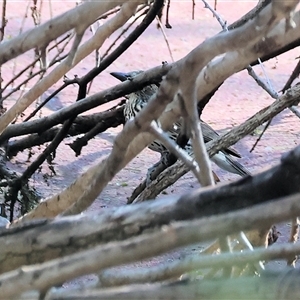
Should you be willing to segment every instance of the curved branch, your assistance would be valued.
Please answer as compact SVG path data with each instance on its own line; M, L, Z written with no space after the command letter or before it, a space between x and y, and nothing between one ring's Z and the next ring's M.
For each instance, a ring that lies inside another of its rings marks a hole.
M26 223L22 226L10 229L0 233L0 248L1 258L14 254L19 256L21 250L24 259L31 259L27 262L18 260L14 261L1 260L1 270L10 270L21 264L35 263L59 256L62 250L65 255L75 252L83 247L86 249L100 243L104 243L121 240L155 230L169 224L173 221L181 221L194 219L232 212L233 217L241 209L268 202L300 192L299 182L300 178L300 145L281 159L281 164L257 175L245 178L229 184L203 189L178 197L171 197L160 200L146 202L130 206L108 209L99 213L93 219L88 215L76 216L76 227L72 221L72 217L60 218L53 221L42 220L30 223ZM269 226L264 224L266 211L260 211L262 229ZM278 203L278 211L287 218L289 211L283 212L285 207ZM63 249L66 241L70 241L67 249ZM275 210L276 204L271 202L269 204ZM39 230L39 243L35 240ZM299 194L293 198L299 200ZM274 220L268 220L271 226ZM17 222L11 226L18 226ZM53 243L56 247L49 247ZM41 255L36 255L35 250ZM27 240L26 244L23 239ZM61 233L65 230L65 234Z
M222 149L226 148L234 144L242 138L252 132L256 128L288 107L294 105L299 102L300 96L300 85L296 85L287 93L275 101L269 106L263 109L257 113L240 125L234 128L222 136L206 144L207 150L210 156L212 156ZM178 179L189 171L189 169L183 162L179 162L165 170L148 186L141 192L139 196L135 195L136 199L134 203L140 202L149 199L155 198L158 194L169 186L175 183ZM131 203L133 199L131 199Z
M12 251L7 257L1 254L6 259L3 264L7 268L14 268L21 265L21 259L25 259L29 265L31 260L40 260L44 258L43 263L27 268L21 267L13 272L4 273L0 277L0 291L2 296L10 298L24 291L33 289L44 290L49 288L53 285L60 284L75 277L99 271L106 268L128 263L158 255L179 247L207 241L216 237L271 226L272 223L285 221L300 214L299 192L298 194L272 202L233 212L192 221L174 222L167 226L165 225L151 233L146 233L140 236L122 241L109 243L86 250L86 244L82 243L80 248L72 244L89 231L103 229L104 226L90 226L94 223L99 222L99 218L84 216L76 217L77 228L71 228L74 224L70 218L63 218L50 224L39 223L39 233L38 240L35 235L33 240L29 240L24 227L13 235L15 237L23 234L19 241L30 241L34 245L32 249L40 254L29 253L25 254L28 250L24 247L12 249L14 253L19 253L18 260L11 260ZM44 245L43 250L66 255L68 248L73 251L84 250L69 256L45 262L45 253L36 250L40 246L40 242ZM68 236L60 234L54 236L55 240L50 239L49 234L53 235L53 231L49 231L50 227L54 231L64 230L68 231ZM116 225L124 228L124 221L129 220L120 216L111 228ZM288 247L291 253L300 253L299 244ZM79 233L79 225L84 218L87 223L82 226L85 230ZM57 242L59 237L63 239L65 247L61 248ZM139 215L139 211L133 206L127 212L135 210L135 216ZM272 258L282 257L283 253L276 252ZM68 227L60 226L63 221L69 221ZM32 234L34 230L28 226L26 232ZM46 280L42 280L41 274L47 274ZM6 232L6 245L13 246L7 242L7 229ZM265 250L265 257L271 258ZM21 284L23 289L15 288ZM103 236L98 233L98 240ZM182 207L184 214L186 208ZM131 229L137 228L135 224ZM14 263L14 267L8 264ZM107 218L108 224L111 219ZM73 236L70 232L75 231ZM268 218L264 218L267 213ZM46 232L48 235L45 239Z
M118 2L108 2L104 0L98 0L100 1L86 2L81 5L74 8L69 11L46 22L45 23L25 32L10 40L0 44L0 64L2 64L33 48L41 48L48 45L49 43L68 31L74 28L81 27L87 27L93 23L101 15L116 6L128 1L122 0Z
M58 65L46 76L42 79L20 99L4 114L0 117L0 132L2 133L7 126L15 117L26 109L31 103L69 71L73 67L94 50L100 47L108 36L109 36L129 19L135 11L140 2L138 1L128 1L123 4L119 13L115 16L103 24L97 31L93 37L79 48L72 65L68 64L67 58ZM94 9L99 13L104 12L108 9L120 4L120 2L109 2L102 0L95 2L87 2L90 6L82 6L92 9L94 6L100 9ZM46 35L44 31L42 35ZM98 17L96 16L93 21ZM85 25L85 22L81 23ZM93 14L90 14L91 17Z
M123 53L129 48L148 27L152 22L154 20L157 13L163 5L163 0L155 0L152 6L143 20L125 39L112 53L102 60L100 65L94 68L81 78L76 78L76 80L71 80L64 84L55 91L32 113L24 120L27 121L40 109L60 91L76 81L80 88L85 87L86 88L87 84L93 80L97 76L102 72ZM80 98L85 98L87 93L81 93L82 97Z

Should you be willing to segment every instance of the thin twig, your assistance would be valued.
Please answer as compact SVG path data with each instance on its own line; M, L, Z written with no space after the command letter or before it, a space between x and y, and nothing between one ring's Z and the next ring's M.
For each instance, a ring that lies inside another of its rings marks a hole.
M299 232L299 221L298 217L292 219L290 232L289 243L295 244L298 240ZM295 268L295 265L298 258L297 256L292 256L287 258L287 265Z
M83 37L83 35L85 31L85 29L78 32L76 32L75 39L73 42L71 49L68 56L66 60L66 64L70 66L74 65L73 64L74 58L76 54L78 48L80 44Z
M108 55L110 51L116 44L119 39L134 25L134 23L147 13L146 9L145 11L143 11L135 17L133 21L125 28L124 28L111 44L106 50L102 56L102 60ZM147 7L147 5L143 5L141 10Z
M107 56L110 50L116 43L122 35L121 33L112 43L101 58L100 53L100 52L98 48L95 50L96 52L95 58L96 62L96 68L99 68L100 66L101 61ZM110 12L107 13L103 18L107 18L110 15L119 11L119 9L115 9ZM87 93L88 95L92 86L94 78L89 83L87 90ZM138 8L136 14L148 6L149 5L142 5L142 6ZM135 17L137 18L123 31L124 34L139 17ZM93 25L92 23L91 28L93 35L95 34L94 23ZM98 25L98 29L100 27L99 23L102 16L97 20ZM147 12L143 12L140 16L144 15Z
M168 49L172 62L174 62L174 58L171 50L169 42L163 27L161 22L158 16L157 15L156 19L159 25L159 29L160 29L162 33Z
M107 19L110 15L118 13L120 9L118 6L117 8L115 8L101 15L97 20L98 21L103 19Z
M252 132L257 127L272 118L286 108L292 105L296 105L299 101L298 96L300 92L299 86L295 86L284 95L270 105L255 114L243 123L229 131L229 132L217 139L206 144L210 156L214 155L219 151L234 144L243 137ZM137 200L140 202L144 199L154 198L163 190L175 182L188 171L182 162L178 162L162 172L139 196ZM164 177L164 181L161 185L160 183Z
M19 36L22 33L24 28L26 19L28 15L28 12L30 8L30 1L28 1L27 4L24 15L22 19L22 20L18 34ZM17 66L17 58L15 59L14 60L12 72L13 76L15 76L15 74Z
M74 35L74 33L69 33L60 41L59 41L54 45L48 49L48 53L53 49L55 48L53 47L57 48L57 52L52 59L48 64L48 68L55 64L56 63L61 61L67 57L68 55L69 54L64 54L64 55L60 57L60 54L63 53L67 46L70 42L72 39ZM61 43L66 40L66 43L60 48L57 46Z
M161 76L166 74L171 68L172 64L169 65L159 66L147 71L149 72L138 76L132 81L127 81L119 84L113 87L88 97L82 101L74 103L67 107L63 108L58 112L53 113L50 117L45 117L41 119L27 122L20 124L11 124L0 137L0 144L12 137L18 136L26 134L40 132L42 128L43 132L47 129L64 121L74 115L74 109L78 115L79 114L110 101L114 100L141 89L142 88L161 79ZM155 75L153 81L149 81L148 78L152 71Z
M50 62L48 67L52 66L54 64L60 60L64 58L63 57L58 60L57 57L60 53L64 51L64 49L67 45L72 37L70 34L68 34L61 40L56 43L56 44L49 48L48 52L50 52L52 50L65 40L68 39L69 39L63 47L63 48L59 50L59 51L54 57L52 61ZM39 61L40 57L36 57L34 61L27 66L17 74L13 76L13 78L7 82L5 86L3 87L3 91L6 90L11 84L13 87L13 82L23 74L30 68L33 68L38 61ZM2 101L8 98L7 97L6 95L4 99L2 97L1 101ZM37 71L36 75L40 74ZM31 72L30 70L29 74ZM32 75L33 74L29 75L32 76Z
M7 22L6 15L6 5L7 1L5 0L4 0L2 6L2 16L1 20L0 35L0 44L3 40L5 32L5 28L8 21ZM2 94L4 89L2 89L2 80L3 82L2 75L2 66L0 66L0 99L2 98ZM2 100L0 103L0 108L3 108L2 104Z
M166 15L166 23L165 25L167 29L171 29L172 27L169 21L169 16L170 4L171 0L167 0L167 4Z
M155 122L152 122L151 126L150 126L148 131L155 136L155 138L161 141L168 149L168 150L174 154L183 161L194 174L199 181L200 179L200 175L199 171L200 171L198 166L192 158L188 155L186 151L185 151L176 144L176 142L170 139L166 132L164 132L160 127L159 128Z
M252 245L247 237L244 232L240 232L240 241L244 244L245 248L250 250L253 251L254 251L254 249ZM259 273L264 270L265 270L265 268L262 261L260 261L256 263L255 262L254 266L256 269L258 273Z
M269 119L265 125L264 125L263 129L260 133L258 137L249 151L251 153L253 152L258 144L262 138L264 134L271 124L271 123L273 119L272 117L270 120Z
M11 80L9 80L3 88L3 91L8 88L8 86L13 84L14 81L24 73L30 68L32 67L38 62L39 58L36 58L36 59L22 70L17 74L15 75L14 76ZM3 99L0 100L3 101Z
M248 74L256 81L258 85L262 87L270 96L276 100L278 99L279 95L274 89L263 65L263 64L259 58L258 59L259 64L262 69L264 74L267 81L267 84L263 83L265 82L258 77L250 64L247 68ZM229 29L227 26L227 22L225 22L219 14L209 5L207 1L203 0L201 0L205 3L205 8L207 8L211 11L218 21L224 30L229 31ZM270 125L272 120L269 120L264 129L260 134L250 151L251 152L253 151ZM298 74L300 69L300 63L298 63L299 65L297 65L291 77L288 81L288 82ZM300 113L298 112L296 108L293 108L289 107L289 108L296 116L300 117ZM287 87L288 83L284 86Z
M292 73L290 77L287 81L282 90L283 93L288 89L292 86L291 85L295 79L299 76L300 72L300 59L299 59L297 64Z
M194 20L195 16L195 7L196 5L195 0L192 0L192 20Z
M36 76L38 75L42 75L47 71L43 69L40 69L28 77L15 87L11 89L11 91L4 96L1 100L2 102L8 98L18 90L25 91L25 88L21 89L25 84L25 87L27 83Z
M98 67L94 68L85 75L78 80L78 84L85 85L92 81L92 80L104 70L128 48L146 29L155 17L157 9L162 5L163 1L155 1L152 7L147 14L144 19L142 23L119 45L117 49L112 52L112 53L102 60L101 65ZM59 92L65 88L73 82L69 82L69 84L64 84L61 86L48 97L43 101L43 105L39 106L39 109L49 101L53 97ZM29 120L32 116L33 112L32 115L25 120ZM34 113L35 114L37 113L38 109L36 109Z

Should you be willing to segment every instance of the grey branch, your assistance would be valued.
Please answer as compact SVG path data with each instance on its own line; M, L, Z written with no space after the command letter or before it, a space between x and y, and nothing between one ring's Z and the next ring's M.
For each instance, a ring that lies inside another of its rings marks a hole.
M234 128L224 135L217 139L206 144L210 158L219 151L234 144L242 138L250 133L257 127L275 116L286 108L298 104L300 97L300 85L296 85L283 95L276 100L269 106L258 112L240 125ZM161 173L139 196L135 201L138 202L148 199L154 198L163 190L177 181L182 176L188 172L188 168L181 162L179 161Z
M172 299L176 300L189 299L195 300L204 299L210 299L221 300L228 299L251 300L259 300L263 299L267 300L282 299L298 299L299 295L300 275L298 270L291 270L287 268L281 271L271 271L262 273L261 277L253 277L248 276L232 279L196 280L197 281L187 280L179 281L161 285L160 283L154 284L126 286L114 289L96 289L85 291L77 291L73 293L68 293L57 295L50 293L46 299L49 300L64 300L107 299L151 299L155 300L164 299Z
M54 285L60 284L72 278L91 273L98 272L103 269L148 258L181 247L191 244L207 241L217 236L222 236L249 230L271 226L271 224L285 221L300 214L300 194L298 194L267 203L229 213L196 220L179 222L166 226L152 233L148 233L122 241L109 243L65 257L28 267L24 266L17 269L13 272L3 273L0 277L0 293L3 298L10 298L18 296L21 292L38 289L36 290L44 291ZM289 254L293 253L300 254L300 246L295 244ZM47 236L49 247L57 248L57 244ZM282 257L282 253L273 255L272 259ZM256 255L251 250L249 255ZM37 245L37 240L35 236L35 246ZM270 259L270 255L264 257ZM70 240L65 237L64 241ZM24 253L23 249L18 249ZM85 226L86 229L91 227ZM76 217L78 223L79 218ZM74 240L74 236L70 239ZM258 259L262 259L262 255ZM267 220L265 217L267 213Z

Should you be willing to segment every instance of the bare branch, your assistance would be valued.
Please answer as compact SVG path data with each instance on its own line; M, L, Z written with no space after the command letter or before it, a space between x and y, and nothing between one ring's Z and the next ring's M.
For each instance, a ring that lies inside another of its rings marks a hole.
M28 31L23 33L12 39L0 44L0 64L3 64L9 60L35 47L39 48L48 45L53 40L54 40L63 34L74 28L85 28L92 24L99 16L116 6L126 2L126 0L120 0L117 2L109 2L101 0L97 1L87 2L72 9L67 12L60 15Z
M79 249L92 247L98 244L119 240L160 229L174 221L187 220L215 215L233 211L234 220L240 209L296 193L300 191L298 184L300 160L300 146L282 159L282 164L256 176L246 178L231 184L201 190L179 197L172 197L158 201L152 201L100 212L98 216L83 215L75 217L76 221L76 227L72 218L62 218L52 222L44 220L36 223L23 224L23 227L6 230L0 238L0 252L1 270L10 270L22 265L32 264L58 257L63 250L64 255L73 253ZM267 233L270 225L279 220L270 218L276 207L275 202L269 203L271 212L267 209L260 209L261 222L257 221L257 226ZM278 214L289 219L294 215L288 216L289 211L284 204L278 204ZM256 246L264 244L264 235L253 236L250 242ZM221 231L215 235L210 236L213 240L227 232ZM249 218L257 218L258 214L251 215L249 211L249 215L244 218L250 223ZM11 227L17 225L13 223Z
M5 273L0 276L0 292L3 298L10 298L28 290L36 289L44 291L53 285L60 284L65 281L78 276L99 271L102 269L147 258L170 250L179 247L208 240L217 236L221 236L257 228L263 228L277 222L281 222L300 214L300 207L299 194L279 200L226 214L198 220L175 223L168 226L163 226L161 230L156 232L139 236L120 242L114 242L62 258L30 267L22 267L12 272ZM270 254L270 253L256 257L254 261L273 258L274 259L282 257L282 252ZM295 254L300 253L300 244L286 246L285 251L289 254ZM251 250L249 256L256 255ZM268 215L267 220L265 217L266 210ZM47 239L50 244L54 242ZM209 264L211 263L209 255ZM135 209L133 205L131 209Z
M86 28L85 27L82 31L78 32L76 32L75 38L73 42L73 44L67 58L66 59L66 64L70 67L72 67L74 64L74 58L78 49L78 48L83 37L84 31L85 33Z
M46 76L42 79L15 104L0 118L0 132L2 133L6 127L16 116L22 112L38 97L49 88L85 57L93 51L101 46L107 37L111 35L114 31L124 24L132 15L140 2L133 1L124 4L118 14L103 24L97 31L95 35L78 49L77 54L72 65L69 65L67 59L66 59L57 66ZM46 30L50 24L52 29L57 26L62 27L64 33L71 25L71 28L75 27L82 18L86 18L86 20L81 23L84 28L84 23L88 26L101 14L118 4L118 2L108 2L103 0L84 3L75 9L71 10L71 14L67 13L54 19L55 23L49 23L50 21L39 27L36 29L43 30L41 38L45 39L50 37L53 39L60 35L45 34ZM77 12L81 13L79 19L73 20L73 14ZM12 40L15 43L19 42L19 36ZM63 25L71 19L68 27ZM29 41L29 39L26 32L25 36L21 35L22 40L26 36ZM36 33L34 28L30 33L31 34ZM1 44L0 46L0 57L1 55ZM42 42L37 45L40 46Z
M161 31L163 35L165 42L167 46L170 57L172 62L174 62L174 59L171 48L170 49L170 45L166 34L161 21L160 20L158 16L157 15L156 19L158 23L159 28Z
M257 299L264 299L268 300L279 299L297 299L299 292L300 277L298 270L291 270L287 268L281 271L275 271L263 272L261 277L255 276L247 276L231 279L195 280L181 280L167 284L163 284L159 283L155 284L139 285L126 286L113 289L92 289L80 291L76 291L68 293L67 291L59 293L52 292L47 296L46 300L68 300L73 299L77 300L96 299L102 300L115 299L151 299L155 300L164 299L172 299L176 300L187 299L197 300L202 299L213 299L217 300L230 299L250 300Z
M199 169L198 165L194 162L192 158L187 154L187 152L182 149L177 145L175 141L171 140L168 136L163 130L153 123L152 123L149 129L149 133L153 134L153 136L157 139L161 141L168 149L184 162L189 169L193 171L194 175L200 180Z
M106 130L111 127L116 127L124 123L123 106L120 106L115 109L93 114L94 115L78 116L75 120L68 133L71 136L75 136L84 133L89 132L84 137L79 138L70 144L69 145L74 151L78 156L80 154L82 147L86 145L89 139L93 137L97 134ZM6 146L6 155L11 158L16 155L19 151L23 151L24 149L29 148L40 145L47 142L51 141L57 133L61 127L53 127L52 129L46 130L42 133L33 134L29 136L23 138L10 141L8 143ZM93 129L94 135L91 136L90 134Z
M257 127L273 117L286 108L298 103L300 95L300 85L296 85L269 106L263 109L238 126L234 128L224 135L213 141L207 143L206 146L210 157L217 153L217 152L234 144L242 138L253 131ZM177 162L177 163L165 170L144 190L133 203L140 202L146 199L150 199L154 198L163 190L178 180L182 176L188 172L188 168L181 162Z
M255 251L249 250L245 250L241 252L226 253L212 256L210 255L199 255L199 254L188 256L177 261L169 263L165 263L154 267L141 268L133 270L118 270L118 273L114 270L105 270L99 274L99 286L104 287L142 283L148 283L166 280L178 277L189 272L199 270L204 273L206 269L215 268L220 269L224 267L243 266L248 263L256 264L260 261L271 261L277 259L283 259L287 258L292 254L300 254L300 245L294 245L285 244L283 245L275 245L269 248L256 248Z
M195 159L200 169L199 176L199 181L202 186L207 186L216 184L214 182L211 165L208 155L206 151L202 130L200 125L198 113L197 108L196 87L192 91L186 95L186 98L183 98L180 91L177 96L180 97L187 115L185 118L185 122L187 123L189 131L191 138Z
M254 19L245 24L244 26L223 34L219 34L204 42L176 64L176 67L172 68L161 85L155 99L150 100L147 106L140 112L139 117L143 116L142 121L138 121L139 126L138 130L133 124L125 126L124 131L116 138L113 150L109 157L87 171L74 183L60 194L48 199L26 217L38 217L60 213L62 209L65 209L74 202L73 207L68 209L67 214L73 214L81 212L90 205L106 185L108 181L134 157L153 140L153 136L145 134L136 137L129 145L127 141L130 141L139 133L146 129L153 120L158 118L164 110L166 105L172 100L178 88L181 88L183 95L188 95L193 88L195 81L195 76L198 76L197 82L197 86L202 88L200 92L198 89L198 95L204 95L216 86L219 82L209 82L207 76L202 77L198 75L201 70L212 58L225 52L243 47L247 49L252 45L259 41L258 45L253 49L242 52L248 54L242 62L234 69L232 66L217 79L223 80L236 71L241 69L248 65L253 58L259 56L269 49L264 44L267 40L261 41L261 37L267 33L268 29L264 24L269 21L275 19L271 17L273 10L268 6ZM162 125L164 130L180 116L180 109L176 100L168 109L159 120ZM279 41L272 40L272 51L275 45L280 45L284 42L279 39ZM288 31L291 32L299 34L299 30L292 29ZM237 55L228 54L230 58L235 58L235 63ZM57 202L60 201L61 206L57 212ZM204 80L204 86L200 86L200 80ZM284 41L286 42L287 34L284 34ZM260 47L263 43L264 48ZM230 59L224 61L227 63ZM180 80L180 86L177 85ZM279 36L283 35L282 31ZM283 29L285 33L285 25Z
M153 76L155 81L159 81L162 75L166 74L171 69L172 65L166 64L162 68L161 66L155 67L144 74L137 76L133 81L120 83L114 87L95 94L85 98L78 102L72 104L65 108L63 108L49 116L39 119L19 124L10 124L0 137L0 144L12 137L38 132L42 129L43 131L66 120L75 114L79 114L98 106L126 95L127 94L138 90L149 84L149 77Z
M156 97L149 101L148 105L140 112L138 116L143 116L147 126L143 128L148 128L149 123L147 124L149 117L146 113L150 113L150 107L153 105L157 106L156 114L153 112L151 121L159 116L163 112L159 110L169 102L173 100L175 94L178 89L181 89L183 96L187 95L187 99L194 99L188 96L194 89L194 85L196 77L202 69L212 58L225 52L244 47L249 48L260 40L270 29L270 27L277 23L282 17L281 10L274 10L273 7L268 6L259 13L257 17L245 24L244 26L224 34L220 34L205 41L184 58L178 62L176 68L171 69L161 84ZM98 168L97 172L89 188L79 197L77 202L66 213L78 213L87 208L94 200L102 190L108 181L106 180L113 176L144 148L146 143L142 143L135 149L129 148L127 152L130 156L124 156L124 151L127 149L124 143L125 148L119 148L122 137L118 136L114 144L114 148L111 154L105 162L111 162L105 167L110 170L114 170L108 177L103 171L102 166ZM171 110L172 117L168 121L169 125L173 121L176 114L175 110ZM250 52L253 56L257 56L260 52L251 50ZM243 67L250 62L245 58ZM162 128L164 128L164 123L161 118ZM199 87L199 81L197 78L197 87ZM291 3L285 6L290 7ZM251 60L251 55L247 58ZM178 82L180 82L180 86L177 86ZM140 123L139 128L142 128Z

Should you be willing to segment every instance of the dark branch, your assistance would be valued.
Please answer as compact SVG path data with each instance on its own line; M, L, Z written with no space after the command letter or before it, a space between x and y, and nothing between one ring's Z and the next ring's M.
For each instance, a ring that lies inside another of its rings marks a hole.
M106 130L111 127L116 127L124 123L123 106L113 110L97 113L87 116L78 116L74 121L68 133L71 136L75 136L89 131L95 126L100 123L103 126L99 130L97 134L102 132ZM9 141L6 147L6 152L8 157L10 158L16 155L19 151L36 146L43 144L52 140L58 132L59 128L54 127L46 131L41 134L31 134L30 136L20 139Z
M160 81L162 76L166 74L171 68L173 64L164 64L163 66L159 66L149 70L143 74L136 77L131 81L127 81L119 84L114 87L105 90L101 92L97 93L69 106L58 111L49 116L36 120L25 122L25 123L9 125L0 137L0 144L15 136L19 136L32 133L41 133L50 128L65 121L67 119L73 116L76 116L91 109L119 98L131 93L137 91L150 84Z

